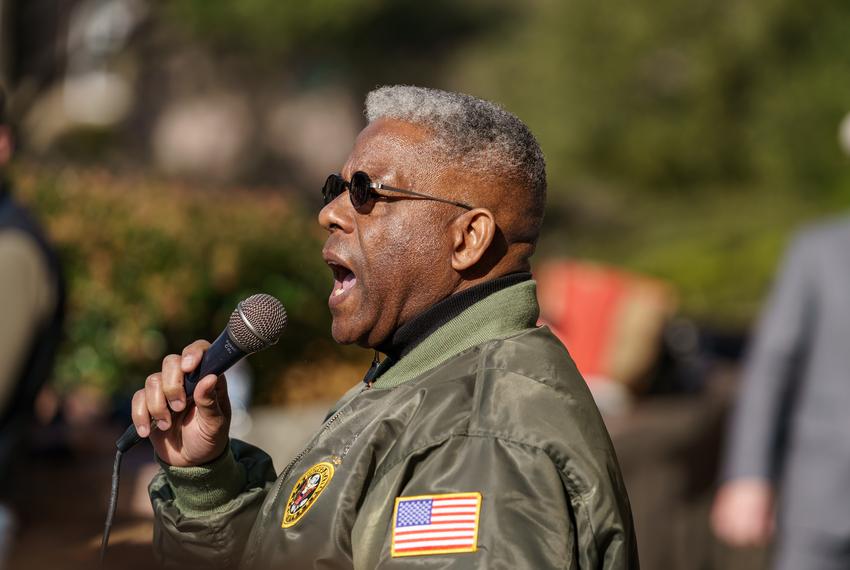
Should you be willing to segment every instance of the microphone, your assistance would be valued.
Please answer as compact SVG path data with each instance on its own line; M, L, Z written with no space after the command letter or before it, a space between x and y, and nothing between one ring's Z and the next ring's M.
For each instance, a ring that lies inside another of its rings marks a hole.
M209 374L220 375L244 357L276 344L287 323L287 314L281 302L273 296L266 294L255 294L241 301L231 315L227 326L205 352L197 368L193 371L184 375L184 387L187 398L186 408L193 402L194 390L199 381ZM118 450L123 453L142 440L134 425L130 425L116 443Z

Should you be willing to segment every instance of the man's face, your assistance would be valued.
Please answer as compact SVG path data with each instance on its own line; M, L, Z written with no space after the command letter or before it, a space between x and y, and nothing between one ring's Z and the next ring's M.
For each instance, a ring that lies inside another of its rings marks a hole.
M328 302L333 317L332 336L339 343L356 343L365 347L377 347L398 327L420 312L452 293L459 280L451 265L452 244L447 229L452 219L464 211L456 206L432 201L394 197L376 200L359 211L354 210L346 190L319 213L319 223L330 232L322 252L334 275L334 283ZM449 197L450 186L445 183L447 169L444 164L438 164L428 150L430 135L420 127L400 121L381 119L372 123L361 132L341 172L342 178L349 180L355 171L364 171L374 180L389 185L443 197ZM393 192L378 191L392 197Z

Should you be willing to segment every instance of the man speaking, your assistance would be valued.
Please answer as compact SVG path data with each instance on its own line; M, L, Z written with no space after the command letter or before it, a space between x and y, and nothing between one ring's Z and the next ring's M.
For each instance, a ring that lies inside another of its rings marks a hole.
M336 404L309 444L277 475L266 453L228 437L229 409L225 380L211 375L199 382L188 410L182 384L183 374L194 369L209 343L197 340L179 355L169 355L133 399L133 420L140 435L150 437L163 468L149 487L156 515L154 549L165 568L328 569L455 568L459 569L638 568L629 504L610 439L586 387L563 345L544 327L537 327L538 307L529 263L542 223L546 186L544 158L535 138L519 119L494 104L465 95L409 86L393 86L371 91L366 100L367 127L360 133L340 173L327 178L319 221L329 234L322 253L334 276L329 299L334 340L376 350L387 356Z

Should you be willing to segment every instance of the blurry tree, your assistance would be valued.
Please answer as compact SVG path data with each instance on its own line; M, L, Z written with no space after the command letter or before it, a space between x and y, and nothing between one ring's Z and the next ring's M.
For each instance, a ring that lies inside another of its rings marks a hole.
M540 0L508 33L500 32L466 56L453 72L454 81L476 92L491 93L528 120L548 151L553 178L574 179L585 176L626 187L654 192L698 190L714 184L775 184L798 192L803 184L822 194L844 188L850 174L835 142L837 126L850 101L850 47L845 40L850 5L832 0L816 0L803 6L788 0L772 0L756 3L733 0L695 0L684 4L673 0L605 2Z

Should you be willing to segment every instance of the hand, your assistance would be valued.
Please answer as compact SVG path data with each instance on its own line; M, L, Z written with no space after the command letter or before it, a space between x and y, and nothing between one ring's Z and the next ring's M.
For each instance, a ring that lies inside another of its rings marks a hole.
M714 532L722 540L733 546L765 546L772 536L775 528L774 505L774 491L771 483L765 479L748 478L729 481L719 489L715 498L711 514L711 521Z
M198 340L186 347L180 356L173 354L166 356L163 362L162 371L151 375L146 379L145 388L135 393L132 402L132 419L138 433L143 438L149 436L157 456L168 464L179 467L202 465L215 459L223 453L228 443L231 409L224 376L206 375L197 385L193 393L194 405L187 407L183 382L184 374L192 371L198 366L205 351L210 345L208 341Z

